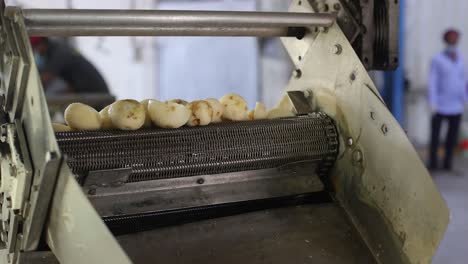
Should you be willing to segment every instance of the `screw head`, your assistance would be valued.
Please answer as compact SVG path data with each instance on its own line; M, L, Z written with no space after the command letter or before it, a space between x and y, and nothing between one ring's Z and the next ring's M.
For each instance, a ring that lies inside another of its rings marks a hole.
M299 69L297 69L293 71L293 74L294 78L298 78L297 79L301 78L302 74L302 71Z
M359 150L357 150L353 152L353 160L356 162L361 162L363 157L362 156L362 152Z
M203 184L205 182L203 178L201 178L197 180L197 184Z
M352 146L353 144L354 143L352 138L350 138L352 137L348 138L347 142L348 146Z
M334 10L339 11L341 9L341 5L339 3L335 3L333 6Z
M334 45L333 49L333 53L337 55L340 55L342 53L343 49L341 45L339 44L335 44L337 45Z
M388 128L386 124L383 124L381 128L383 134L386 135L388 132Z

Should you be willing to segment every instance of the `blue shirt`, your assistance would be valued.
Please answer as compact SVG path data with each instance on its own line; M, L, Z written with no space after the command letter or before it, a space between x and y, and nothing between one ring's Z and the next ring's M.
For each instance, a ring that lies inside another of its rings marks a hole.
M433 110L441 114L449 115L462 114L464 111L464 105L467 98L466 87L467 82L465 65L462 56L459 52L456 52L456 60L453 60L445 50L435 56L432 60L429 78L429 85L428 89L429 93L429 101Z

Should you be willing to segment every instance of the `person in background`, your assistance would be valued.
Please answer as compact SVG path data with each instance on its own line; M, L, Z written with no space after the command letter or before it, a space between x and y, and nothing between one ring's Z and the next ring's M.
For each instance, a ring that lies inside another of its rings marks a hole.
M107 85L103 77L93 65L85 58L75 50L69 46L65 44L57 42L45 37L31 37L30 41L33 49L36 62L41 78L46 94L90 93L109 93Z
M445 155L442 166L444 170L452 170L452 162L454 149L457 143L462 114L464 111L464 106L466 99L466 88L467 82L465 64L461 54L456 47L460 39L460 34L457 30L451 29L444 32L443 39L446 45L444 50L433 57L429 76L428 89L429 101L432 112L431 135L429 165L429 170L435 170L440 169L438 162L438 151L441 125L443 121L448 121L448 132L445 139Z

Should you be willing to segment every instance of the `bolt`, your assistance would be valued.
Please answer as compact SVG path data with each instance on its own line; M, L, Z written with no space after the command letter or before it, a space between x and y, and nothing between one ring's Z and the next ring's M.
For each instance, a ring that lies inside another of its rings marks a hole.
M197 180L197 184L203 184L205 182L203 178L201 178Z
M353 152L353 160L356 162L361 162L362 160L362 152L359 150L357 150Z
M328 31L328 28L324 27L319 27L319 31L325 33L329 32Z
M375 120L375 113L371 111L370 114L370 118L373 120Z
M301 78L302 74L302 71L299 69L297 69L293 71L293 74L294 78L298 78L297 79Z
M341 9L341 5L339 3L335 3L333 6L334 10L339 11Z
M347 144L349 145L347 146L352 146L353 144L354 143L352 138L350 138L352 137L348 138Z
M333 53L337 55L340 55L342 53L342 49L343 50L341 45L339 44L335 44L337 45L334 45L333 49Z
M382 131L385 136L388 132L388 126L387 128L386 124L383 124L381 128Z

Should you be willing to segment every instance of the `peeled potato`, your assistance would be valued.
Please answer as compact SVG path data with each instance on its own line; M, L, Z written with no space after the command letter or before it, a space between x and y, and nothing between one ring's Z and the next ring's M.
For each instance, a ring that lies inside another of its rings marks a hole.
M148 104L150 100L151 99L146 99L140 102L143 106L145 110L145 120L143 126L147 128L152 126L152 121L149 115L148 110Z
M244 98L243 99L240 95L234 94L228 94L224 96L220 99L220 103L224 106L224 111L222 117L225 119L235 121L248 120L248 108L247 103Z
M52 123L52 125L54 132L68 132L73 130L68 126L64 124L58 123Z
M290 99L288 95L284 95L279 102L275 107L275 108L285 110L292 111L293 107L293 106Z
M292 117L296 115L292 112L293 111L278 108L274 108L269 111L268 110L267 118L270 119L282 118L287 117Z
M142 104L135 100L120 100L115 102L110 106L109 111L109 116L111 120L114 127L123 130L136 130L142 127L145 121L145 110Z
M65 120L67 125L71 128L77 130L97 130L101 128L101 122L99 113L93 108L87 105L80 103L71 103L66 109L64 115Z
M208 125L211 121L213 113L213 112L212 108L208 102L199 100L201 101L194 101L188 104L187 107L191 112L191 114L189 119L187 123L188 126L201 126Z
M250 120L254 120L254 116L255 112L254 110L250 110L248 113L248 119Z
M212 114L211 123L218 123L222 121L222 119L221 118L224 112L224 108L222 104L216 99L212 98L210 98L203 100L205 101L210 105L213 111L212 110Z
M191 115L191 111L184 105L172 102L161 102L157 100L150 100L148 104L148 113L151 119L156 126L164 128L179 128L187 123Z
M253 116L253 120L255 120L266 119L268 115L268 112L265 105L263 103L257 102L256 101L255 110Z
M174 99L167 101L170 102L184 105L184 106L188 105L188 102L182 99Z
M113 128L112 120L110 119L109 112L110 105L102 109L99 113L101 121L101 128L104 129L108 129Z

